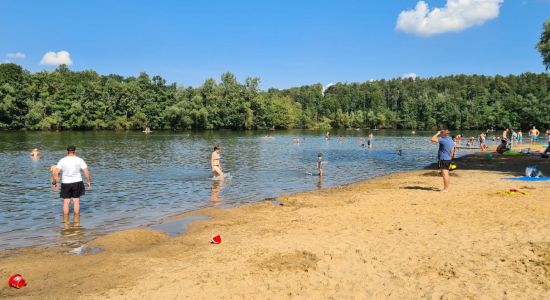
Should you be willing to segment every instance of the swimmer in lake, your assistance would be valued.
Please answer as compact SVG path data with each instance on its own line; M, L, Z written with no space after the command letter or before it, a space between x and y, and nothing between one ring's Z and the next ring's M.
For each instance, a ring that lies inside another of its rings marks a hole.
M52 189L57 190L60 188L58 186L53 184L54 182L55 175L57 171L56 170L56 165L51 165L49 169L51 174L50 181L52 184Z
M223 178L224 174L221 168L220 161L220 153L221 149L220 145L216 145L213 150L211 157L211 166L213 174L213 177L219 177Z
M37 148L36 148L32 150L31 155L32 158L36 159L40 158L41 153L39 152Z

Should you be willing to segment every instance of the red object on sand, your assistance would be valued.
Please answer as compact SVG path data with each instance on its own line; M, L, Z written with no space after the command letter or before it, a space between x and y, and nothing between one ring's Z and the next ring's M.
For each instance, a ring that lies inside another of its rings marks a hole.
M221 242L221 237L219 234L215 236L213 236L211 240L213 244L220 244Z
M14 274L16 275L12 275L9 280L9 286L19 289L25 286L26 286L26 280L19 274Z

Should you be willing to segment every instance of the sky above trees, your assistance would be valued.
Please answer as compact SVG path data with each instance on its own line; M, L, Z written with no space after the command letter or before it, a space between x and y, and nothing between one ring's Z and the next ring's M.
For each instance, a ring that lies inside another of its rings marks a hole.
M200 86L208 77L219 78L222 73L230 71L240 78L255 76L262 78L260 86L265 89L272 87L283 88L313 83L362 82L372 79L403 77L428 77L463 73L468 74L503 75L545 71L536 47L544 20L549 17L550 0L412 0L388 1L384 0L302 1L106 1L26 1L4 0L2 4L3 15L0 19L0 62L14 62L31 71L52 70L64 63L72 70L92 69L102 74L114 73L132 77L143 71L153 75L159 74L171 82L186 86Z

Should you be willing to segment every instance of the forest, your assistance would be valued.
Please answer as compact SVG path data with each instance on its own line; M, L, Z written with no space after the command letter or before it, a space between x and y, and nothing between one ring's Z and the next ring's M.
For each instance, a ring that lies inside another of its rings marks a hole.
M142 73L135 77L125 77L117 75L100 75L94 71L73 71L63 64L53 71L32 73L13 63L0 64L0 130L127 130L144 128L174 130L201 129L289 129L294 128L317 129L342 128L389 128L430 129L446 127L451 129L528 128L534 125L543 128L550 128L550 76L546 73L502 76L460 75L431 78L399 78L358 83L338 83L325 88L320 84L316 84L286 89L270 89L263 91L259 89L260 78L247 78L240 83L233 73L224 73L219 80L207 79L200 87L185 87L169 84L161 77Z

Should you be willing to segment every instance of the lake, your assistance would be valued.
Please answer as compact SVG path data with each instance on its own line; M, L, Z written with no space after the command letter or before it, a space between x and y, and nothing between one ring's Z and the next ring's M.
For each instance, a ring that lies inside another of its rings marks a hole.
M77 246L97 235L130 228L158 223L162 218L191 210L212 206L226 207L255 202L289 193L319 189L353 182L398 171L418 169L436 161L437 146L428 142L432 132L418 132L414 135L409 131L373 131L375 138L371 149L361 147L358 137L366 137L370 131L357 130L331 131L331 141L325 141L324 132L298 130L293 131L224 131L180 132L156 131L152 133L95 131L75 132L0 132L0 163L3 179L0 189L0 249L33 246L66 245ZM49 167L66 155L65 149L69 144L77 146L77 155L86 160L92 175L92 188L81 200L81 223L63 222L62 202L57 191L51 190ZM210 159L212 147L221 144L221 165L232 177L222 182L211 180ZM323 152L325 163L324 179L306 174L314 172L318 152ZM40 160L32 160L29 153L35 147L43 153ZM300 138L301 143L294 143L292 138ZM403 154L397 155L397 148L402 148ZM263 137L268 134L273 135L269 140Z

